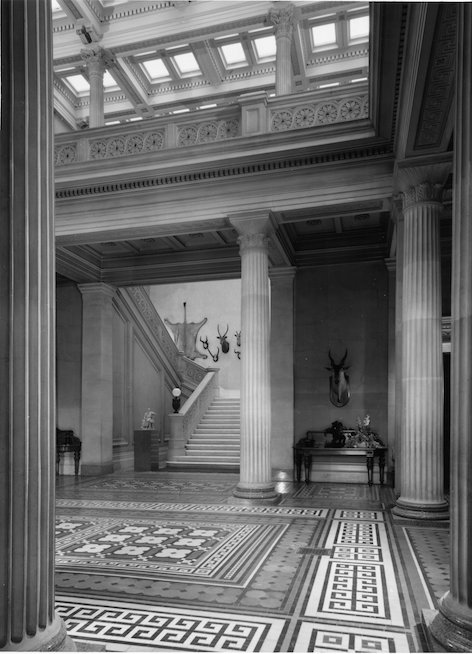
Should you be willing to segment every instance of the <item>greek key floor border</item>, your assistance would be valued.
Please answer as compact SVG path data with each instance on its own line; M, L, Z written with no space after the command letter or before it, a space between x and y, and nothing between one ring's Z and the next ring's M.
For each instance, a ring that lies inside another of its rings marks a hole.
M326 552L325 556L320 556L313 576L310 593L303 612L305 616L320 619L352 621L371 625L405 627L405 621L402 610L384 517L381 511L337 510L330 526L325 545Z
M326 518L330 509L309 507L303 508L280 506L250 506L242 505L220 504L181 503L167 502L163 503L157 502L143 502L77 499L56 499L56 508L77 509L101 509L105 511L113 510L179 512L192 512L222 514L262 515L270 516L309 517Z
M259 652L273 652L277 650L288 621L284 619L247 615L237 613L202 611L156 606L131 605L119 602L101 602L97 606L97 601L84 599L79 600L63 596L56 596L56 610L66 623L68 635L72 638L92 643L125 645L132 646L135 652L148 648L154 651L218 652L222 651Z

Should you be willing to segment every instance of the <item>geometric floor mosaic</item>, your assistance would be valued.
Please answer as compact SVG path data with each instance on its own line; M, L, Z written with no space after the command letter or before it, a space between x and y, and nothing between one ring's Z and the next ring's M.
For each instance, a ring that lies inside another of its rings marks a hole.
M388 508L391 489L363 484L285 484L283 501L277 506L248 506L231 503L231 493L222 494L223 485L234 489L232 476L206 484L208 475L158 474L153 481L148 473L76 482L57 493L56 522L56 609L65 621L69 635L84 646L110 651L241 652L421 652L423 640L417 618L422 608L430 608L424 592L410 592L416 588L438 590L438 582L448 584L446 565L436 577L430 569L445 559L435 554L437 544L443 544L447 526L435 541L434 530L396 524ZM175 501L153 501L148 490L157 484L168 493L175 488ZM198 488L204 488L204 502L198 502ZM421 606L412 606L420 596Z
M170 518L157 524L152 520L133 520L128 518L124 524L123 519L104 517L81 517L80 519L62 518L57 522L56 545L56 565L58 569L65 567L69 569L85 567L90 571L113 572L132 574L144 574L149 578L171 579L188 582L216 581L227 584L245 586L250 578L255 574L289 526L285 524L272 524L199 521L195 523Z

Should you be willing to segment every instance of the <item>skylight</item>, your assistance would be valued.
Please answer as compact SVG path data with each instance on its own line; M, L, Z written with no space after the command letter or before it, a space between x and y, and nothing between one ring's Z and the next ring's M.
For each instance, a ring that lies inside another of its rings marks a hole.
M276 54L276 41L273 35L257 38L253 41L258 61L266 61L275 58Z
M105 71L103 78L103 85L105 89L109 89L118 86L115 80L111 74L107 71Z
M76 94L86 93L90 91L90 86L88 82L83 75L79 74L72 75L64 78Z
M244 50L240 42L236 42L234 43L230 43L220 46L220 51L223 59L227 67L242 65L247 64L247 60L245 55Z
M143 61L141 64L148 76L151 82L169 78L169 72L161 58Z
M173 60L178 70L181 75L187 75L198 74L201 72L198 64L194 56L190 51L185 53L177 54L173 56Z
M368 37L369 33L369 15L357 17L349 20L349 38L352 40Z
M312 26L312 30L313 42L315 48L330 45L336 44L336 34L335 23L327 23L325 24Z

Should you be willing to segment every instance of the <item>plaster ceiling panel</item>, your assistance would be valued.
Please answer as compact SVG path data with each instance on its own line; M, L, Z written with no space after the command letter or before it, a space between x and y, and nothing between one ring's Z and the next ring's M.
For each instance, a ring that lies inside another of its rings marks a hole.
M187 248L192 248L190 249L199 248L197 249L221 245L221 243L216 234L214 234L211 232L196 232L198 233L179 235L179 241Z
M343 231L348 231L376 227L379 225L379 215L375 213L360 213L355 215L343 216L341 219L342 227Z
M166 238L158 238L150 237L148 238L133 240L132 244L138 252L145 252L149 253L156 252L168 252L176 249L170 241Z
M335 223L335 219L331 218L323 219L316 218L314 219L310 219L303 222L298 222L293 224L295 237L297 238L301 236L320 234L330 234L336 232Z
M129 245L125 241L121 242L109 242L97 243L89 246L92 251L96 253L100 256L118 255L125 254L129 254L132 250Z

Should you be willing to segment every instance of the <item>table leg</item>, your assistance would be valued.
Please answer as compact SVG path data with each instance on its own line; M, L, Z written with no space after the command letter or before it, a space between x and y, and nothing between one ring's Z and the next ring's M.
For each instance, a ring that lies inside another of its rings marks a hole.
M310 482L310 478L312 461L312 456L308 454L309 455L304 455L304 459L305 477L305 483L309 483Z
M296 478L297 482L300 482L301 478L301 476L302 456L297 453L295 456L295 464Z
M385 460L385 453L383 452L379 452L379 474L380 484L384 484L384 480Z
M366 460L368 476L368 485L371 486L373 485L373 477L374 457L373 452L367 452L366 455Z
M74 462L75 474L76 476L80 473L79 472L80 452L76 450L75 452L74 450Z

